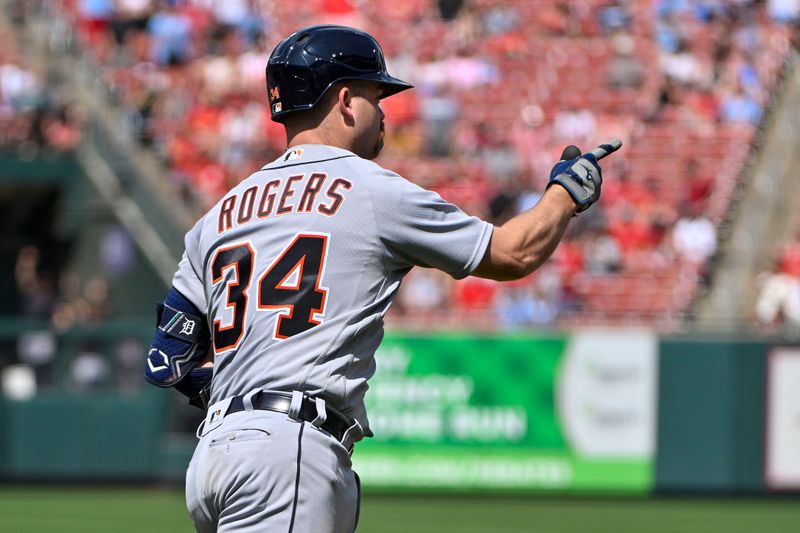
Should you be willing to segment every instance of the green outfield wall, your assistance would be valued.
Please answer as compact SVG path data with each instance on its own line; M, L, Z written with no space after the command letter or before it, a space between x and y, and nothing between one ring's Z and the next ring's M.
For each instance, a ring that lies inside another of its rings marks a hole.
M565 333L523 333L496 335L466 333L408 334L389 332L377 355L378 369L367 395L371 427L376 436L357 444L353 461L367 489L377 491L477 491L635 495L670 491L755 492L800 489L796 421L800 416L800 394L794 392L800 379L800 348L772 339L660 337L646 330L588 329ZM194 412L177 400L174 392L145 387L122 393L115 389L77 393L64 384L25 400L0 399L0 480L156 480L180 483L195 441L189 426L175 427L176 416ZM73 351L59 353L61 369L68 369ZM101 337L110 351L120 328Z
M748 339L727 340L704 339L664 339L660 346L658 453L656 457L656 478L658 486L668 490L757 491L764 489L763 463L765 455L764 445L765 439L766 358L770 345L763 341Z

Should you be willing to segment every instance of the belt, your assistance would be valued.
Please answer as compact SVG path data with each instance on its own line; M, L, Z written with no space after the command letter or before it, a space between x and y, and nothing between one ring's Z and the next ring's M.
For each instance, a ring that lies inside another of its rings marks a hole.
M289 413L292 397L290 393L270 392L260 391L252 397L253 408L259 410L265 410L287 414ZM338 411L326 406L327 419L319 427L329 433L341 443L347 430L355 423ZM303 396L297 419L307 422L313 422L318 416L316 403L311 397ZM234 396L226 413L228 415L245 410L242 396Z

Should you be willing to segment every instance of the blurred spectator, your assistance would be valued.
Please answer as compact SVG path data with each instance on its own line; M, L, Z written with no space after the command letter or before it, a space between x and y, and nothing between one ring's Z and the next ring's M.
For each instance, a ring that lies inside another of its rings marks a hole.
M12 111L24 111L37 107L42 100L40 80L31 70L25 68L19 64L20 59L10 52L4 51L0 68L0 105L7 107Z
M771 19L780 22L794 23L800 19L800 0L767 0L767 13Z
M718 96L712 88L712 84L708 84L691 88L685 94L682 101L687 112L684 116L690 121L696 125L696 129L704 131L711 131L716 124L717 119L719 115L719 103Z
M716 250L717 241L715 228L712 222L704 215L703 204L699 203L690 204L685 214L676 223L673 230L672 239L673 246L679 257L690 264L700 267L713 255Z
M487 143L482 148L480 155L486 170L493 180L505 188L510 187L508 182L517 177L521 169L521 162L518 154L511 143L497 135L491 137Z
M662 70L668 78L684 85L701 86L709 83L711 79L712 73L710 66L707 62L702 60L689 49L685 42L681 40L678 42L674 51L669 51L661 55L660 61Z
M556 139L566 143L579 144L587 144L594 136L597 127L596 118L593 112L589 109L577 98L572 97L568 101L563 110L558 111L553 122L553 134Z
M465 0L435 0L441 17L446 20L452 20L456 18L463 6Z
M99 276L89 280L86 284L84 295L87 305L84 320L89 323L99 324L106 320L110 315L109 294L109 288L106 280Z
M128 32L134 30L140 34L146 28L147 22L153 10L153 0L115 0L116 12L110 23L116 42L121 44L126 42Z
M467 91L481 86L497 84L501 79L501 73L493 63L484 58L472 55L468 55L466 51L462 51L458 54L421 65L417 76L420 92L424 95L439 88L452 88L462 91Z
M109 364L101 353L85 351L75 356L71 363L70 372L70 380L74 388L80 391L92 391L102 388L108 384L108 380L110 376L111 369Z
M20 315L27 318L48 319L53 310L55 296L52 283L41 270L41 253L38 247L31 245L26 245L18 252L15 270L16 285L21 304Z
M483 25L485 33L489 36L499 35L514 30L519 24L519 11L512 5L495 5L489 7L483 15Z
M421 323L429 323L438 319L438 314L446 308L446 287L448 283L447 277L437 270L420 268L415 268L403 281L403 289L398 298L398 303L402 309L404 314Z
M759 275L757 281L758 293L755 310L755 315L760 325L767 327L781 327L796 328L800 327L800 270L784 258L775 262L771 269Z
M614 55L607 68L606 73L606 83L611 89L634 88L640 88L644 81L644 68L640 60L634 55L635 45L635 41L632 35L624 32L619 32L614 35L611 40L612 47L614 51Z
M584 233L582 242L585 270L587 273L604 275L616 273L621 269L622 263L622 252L620 247L616 240L610 235L598 229L590 229Z
M206 4L212 9L213 16L219 24L233 28L243 37L253 43L262 33L267 23L261 15L254 8L257 3L250 0L230 0L220 1L206 0Z
M450 6L443 6L442 2L439 3L441 15L444 20L452 21L452 26L451 41L456 49L461 49L471 46L480 40L483 30L481 17L479 12L472 2L468 2L464 6L462 0L450 0Z
M142 364L142 355L148 348L140 338L132 337L123 337L116 342L114 347L115 369L116 384L117 388L124 391L141 389L144 383L140 376Z
M190 57L191 22L185 14L180 12L172 0L163 0L160 9L153 14L148 21L147 28L152 37L151 52L151 59L159 65L179 65L185 63Z
M54 331L61 333L79 325L88 326L101 324L113 314L109 299L109 290L107 281L99 276L86 281L83 285L77 274L71 271L64 271L61 275L56 300L51 319Z
M542 289L531 283L528 283L519 287L501 288L496 303L496 308L501 324L505 327L511 329L534 326L544 326L552 324L558 315L558 298L548 297Z
M688 185L685 201L691 205L704 204L709 197L712 190L714 180L712 175L708 172L702 170L700 163L697 159L693 158L686 161L686 165L683 174Z
M655 24L655 39L662 52L668 54L672 54L678 52L682 44L682 35L680 29L680 25L676 17L670 12L661 10L666 3L660 1L657 8L660 12Z
M598 16L600 27L604 33L613 33L622 30L628 29L632 20L629 10L628 2L623 0L614 0L599 9Z
M445 157L449 155L453 143L451 136L452 127L458 111L458 103L444 91L437 91L435 93L420 99L420 116L424 125L424 149L427 154L438 157Z
M52 331L46 330L31 330L20 334L17 340L17 359L31 368L35 374L37 385L42 386L49 386L54 384L53 365L56 356L57 346L57 341Z
M736 85L732 91L728 91L723 97L720 106L720 119L726 122L730 122L756 124L761 120L762 112L761 107L758 102L744 91L741 85Z
M102 34L108 27L109 22L114 13L114 4L113 0L80 0L78 4L78 12L84 33L90 42L96 42L102 38Z
M647 215L631 204L625 202L609 212L609 217L607 223L607 230L609 235L624 253L640 250L646 250L650 249L659 242L653 226Z
M100 238L99 245L103 271L108 272L113 275L120 276L130 271L134 266L136 262L136 253L135 246L132 239L125 229L120 225L115 225L105 230Z
M454 285L454 298L453 302L455 309L461 313L458 317L469 319L467 315L471 313L485 311L492 308L497 293L498 283L492 280L474 277L470 277L457 281Z
M538 14L539 24L553 35L561 35L574 37L579 35L583 32L584 24L588 15L587 10L582 10L580 5L576 2L571 2L567 0L554 0L553 2L549 2L542 7Z

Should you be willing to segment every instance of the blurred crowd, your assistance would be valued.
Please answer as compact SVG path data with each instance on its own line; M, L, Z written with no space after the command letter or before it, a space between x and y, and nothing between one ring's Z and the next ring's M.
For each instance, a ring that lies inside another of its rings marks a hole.
M379 162L497 225L535 204L564 145L574 143L586 149L611 137L621 137L627 146L606 164L603 201L577 219L553 259L533 276L510 285L470 278L456 282L438 272L416 268L404 283L392 321L410 327L466 325L516 327L603 322L646 323L667 326L703 288L713 262L719 226L723 222L753 135L767 110L785 58L795 39L800 3L794 0L509 0L308 0L302 3L271 0L55 0L47 4L53 15L68 21L88 63L95 67L139 140L161 159L190 204L201 211L214 203L231 186L285 150L283 128L269 120L264 81L265 59L278 40L297 28L318 22L358 26L374 34L383 45L391 73L417 86L383 102L387 118L386 148ZM37 92L18 89L26 83L48 87L4 48L4 67L24 73L0 82L2 103ZM49 104L43 115L71 125L68 111L52 112L59 93L45 90Z
M82 283L77 273L69 270L62 270L57 273L42 266L42 252L36 245L26 245L21 248L18 254L14 272L17 292L20 305L18 315L23 318L50 322L54 332L61 333L68 331L74 326L99 325L110 317L108 281L100 274Z
M132 390L140 388L141 355L145 349L143 339L132 332L118 332L113 335L103 334L102 330L114 311L109 289L109 279L99 273L87 280L82 280L76 272L66 269L56 272L48 266L42 250L33 244L20 248L14 267L14 279L20 304L18 318L40 326L23 331L14 341L9 353L16 353L11 362L23 363L25 371L33 373L35 386L45 387L66 385L75 390L91 390L112 385L118 390ZM115 269L105 261L101 272L113 274ZM58 352L71 354L69 358L59 361ZM106 246L114 246L108 242L114 240L106 237ZM63 361L68 361L69 367L63 368Z
M75 148L80 140L80 114L77 107L64 89L63 85L52 80L47 73L39 71L33 61L24 54L11 31L0 23L0 150L14 150L24 158L33 157L43 148L59 152L67 151Z

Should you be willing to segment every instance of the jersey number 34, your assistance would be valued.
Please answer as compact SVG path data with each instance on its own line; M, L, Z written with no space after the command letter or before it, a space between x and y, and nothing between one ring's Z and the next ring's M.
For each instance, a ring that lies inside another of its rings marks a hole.
M279 310L273 338L285 339L311 329L320 323L315 317L324 312L328 290L320 285L327 255L328 235L310 234L298 234L279 256L258 279L256 301L258 310ZM248 242L218 249L211 263L212 283L216 285L223 282L226 270L235 269L236 275L225 280L227 288L226 308L230 310L228 324L223 326L221 318L213 321L213 338L215 353L236 349L244 334L247 307L249 303L248 290L252 281L255 252Z

